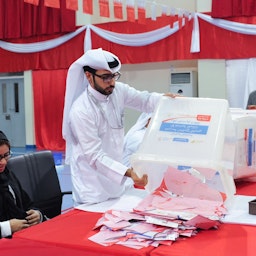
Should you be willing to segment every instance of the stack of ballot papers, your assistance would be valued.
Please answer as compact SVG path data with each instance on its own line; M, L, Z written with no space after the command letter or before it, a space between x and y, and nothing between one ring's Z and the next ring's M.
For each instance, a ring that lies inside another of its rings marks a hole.
M114 209L107 210L98 221L95 226L99 231L88 239L105 246L117 244L138 249L149 246L157 246L161 244L170 245L175 241L183 237L190 237L196 235L199 230L205 230L218 227L223 216L227 214L227 210L224 204L225 198L225 194L214 188L209 187L203 180L191 174L189 170L182 171L169 167L165 174L161 185L153 192L147 195L130 211L125 211Z

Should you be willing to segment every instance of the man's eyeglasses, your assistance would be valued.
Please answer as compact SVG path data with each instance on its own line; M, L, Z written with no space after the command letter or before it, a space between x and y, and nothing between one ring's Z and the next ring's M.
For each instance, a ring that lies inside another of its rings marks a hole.
M108 83L112 81L113 78L116 82L120 77L121 75L121 73L117 72L113 74L105 74L99 75L95 73L92 74L102 79L104 83Z
M2 155L0 155L0 161L3 159L8 160L11 156L11 151L8 151L8 152Z

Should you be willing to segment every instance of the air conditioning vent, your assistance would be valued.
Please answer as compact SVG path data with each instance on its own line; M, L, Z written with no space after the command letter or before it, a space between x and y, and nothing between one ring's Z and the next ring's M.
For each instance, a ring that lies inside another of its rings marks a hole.
M185 73L171 73L171 84L186 84L191 82L191 73L189 72Z
M197 73L198 72L190 70L192 71L183 71L171 72L170 77L170 90L173 94L174 93L189 97L196 97L198 96L197 79Z

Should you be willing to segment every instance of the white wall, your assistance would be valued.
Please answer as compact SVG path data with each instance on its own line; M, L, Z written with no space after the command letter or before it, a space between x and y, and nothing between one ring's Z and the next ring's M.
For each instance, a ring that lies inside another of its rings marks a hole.
M218 98L227 99L226 77L226 71L225 60L198 60L198 93L199 97Z
M199 12L210 12L211 10L211 8L212 0L197 0L196 7L196 11Z
M122 75L120 81L127 83L137 89L142 90L146 90L151 92L155 91L156 92L165 93L170 91L170 71L187 70L197 70L197 60L191 61L175 61L154 63L150 63L127 65L122 65L121 71ZM125 130L127 131L135 122L139 115L139 112L132 110L126 109L125 114Z

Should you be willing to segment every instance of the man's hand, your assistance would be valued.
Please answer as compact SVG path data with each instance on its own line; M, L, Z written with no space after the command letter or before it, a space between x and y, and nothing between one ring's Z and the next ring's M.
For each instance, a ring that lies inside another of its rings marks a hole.
M165 93L164 96L167 96L172 98L179 97L184 97L180 94L169 93Z
M11 219L10 222L11 232L13 233L17 231L21 230L30 226L27 222L27 220L13 219Z
M26 221L27 219L27 221L30 226L32 225L36 225L36 224L40 223L41 215L39 211L37 210L30 210L26 212L27 214Z
M132 178L132 181L133 179L135 185L141 187L145 187L147 185L148 181L148 177L145 173L140 179L138 176L133 170L132 168L131 168L127 170L125 176Z
M255 110L256 109L256 105L248 105L247 109L252 110L252 109Z

